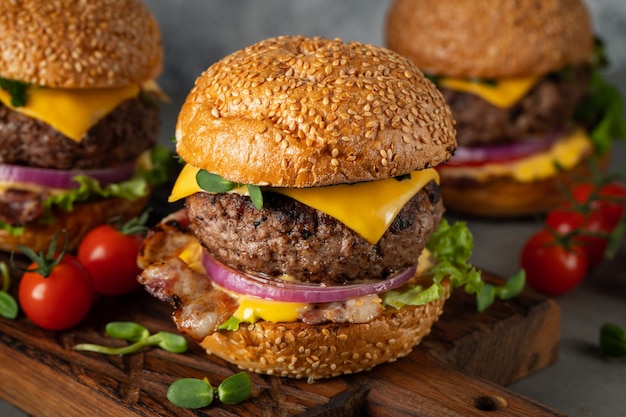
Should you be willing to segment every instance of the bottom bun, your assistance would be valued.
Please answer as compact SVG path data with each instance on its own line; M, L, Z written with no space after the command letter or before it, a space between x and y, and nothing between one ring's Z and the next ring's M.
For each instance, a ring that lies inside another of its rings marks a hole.
M241 325L238 331L219 331L205 338L200 344L209 354L213 354L247 371L284 377L306 378L310 381L369 370L375 366L387 362L391 362L410 353L430 331L442 312L445 298L420 306L407 306L397 310L389 306L382 315L368 323L351 324L331 323L316 325L308 325L301 322L285 323L258 322L252 325ZM447 297L449 296L449 283L445 282Z
M76 204L71 212L59 210L53 211L54 221L47 223L28 224L21 235L12 235L4 230L0 230L0 250L21 252L19 245L24 245L36 252L47 251L53 237L58 231L67 230L70 240L68 250L74 250L88 231L97 226L106 223L115 216L120 216L125 220L139 215L144 209L149 197L144 197L133 201L120 198L112 198L91 202Z
M574 183L591 178L592 174L588 160L584 160L569 170L560 172L550 177L532 182L519 182L510 177L496 177L483 181L478 181L468 178L452 178L446 177L445 168L441 171L441 186L444 205L448 211L484 217L501 218L507 218L539 215L547 212L567 200L567 192ZM607 159L603 159L597 164L602 171L606 166Z

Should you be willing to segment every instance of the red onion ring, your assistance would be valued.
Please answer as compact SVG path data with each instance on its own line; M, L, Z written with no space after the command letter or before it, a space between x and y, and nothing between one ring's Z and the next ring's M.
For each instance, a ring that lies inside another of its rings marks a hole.
M112 183L117 183L129 179L133 175L135 168L134 162L129 162L119 166L110 168L87 170L61 170L31 167L5 164L0 164L0 181L13 182L30 183L52 188L67 189L75 189L81 185L72 178L80 175L84 175L92 178L98 181L102 187Z
M451 166L456 165L478 164L488 162L493 162L516 159L540 152L550 148L561 134L561 130L555 130L544 136L540 137L529 137L517 142L504 144L488 145L458 146L453 156L446 164Z
M371 294L379 294L401 286L414 276L416 270L415 266L402 271L385 280L346 285L328 286L321 284L311 284L279 280L253 275L235 270L221 263L203 251L202 264L207 272L216 284L225 289L233 292L270 300L288 302L315 303L324 303L345 300Z

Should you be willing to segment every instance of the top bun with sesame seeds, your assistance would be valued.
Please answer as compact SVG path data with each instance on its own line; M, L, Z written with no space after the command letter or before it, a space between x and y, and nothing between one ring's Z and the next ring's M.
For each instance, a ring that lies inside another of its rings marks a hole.
M390 50L360 43L298 36L286 36L266 40L234 53L211 66L199 77L181 109L176 130L177 152L187 163L239 183L279 187L308 187L379 180L438 165L448 160L456 147L455 132L449 111L441 95L413 63Z
M48 87L79 88L98 88L142 83L158 76L162 68L163 53L159 28L153 16L141 1L97 0L93 1L57 0L44 1L36 0L0 1L0 77Z

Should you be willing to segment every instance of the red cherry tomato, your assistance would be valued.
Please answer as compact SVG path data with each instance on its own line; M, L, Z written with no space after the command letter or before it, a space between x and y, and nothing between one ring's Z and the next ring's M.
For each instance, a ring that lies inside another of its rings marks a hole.
M94 283L95 291L100 294L110 296L119 296L129 293L140 286L137 278L141 271L137 264L137 256L143 240L142 235L130 234L125 234L110 225L106 224L92 229L83 239L79 245L77 255L79 260L89 272Z
M525 270L527 282L538 291L548 295L559 295L567 292L579 285L585 277L588 267L588 261L585 253L578 245L564 246L549 230L543 229L536 233L528 240L523 248L520 261L521 267Z
M545 224L562 235L577 231L577 235L573 236L573 240L579 244L586 253L590 265L596 265L602 261L608 244L607 234L611 232L611 227L608 223L606 217L599 212L594 211L584 214L580 212L567 210L552 210L546 217Z
M28 318L39 327L50 330L62 330L70 328L78 324L88 313L92 305L94 297L93 285L88 273L75 257L66 253L57 265L53 267L47 277L35 271L39 266L38 262L33 262L28 269L34 272L24 272L18 290L18 296L20 307Z
M598 189L593 185L589 183L578 184L573 190L572 195L575 200L582 204L588 204L591 210L599 212L604 217L607 224L611 229L615 227L620 220L624 213L626 205L626 187L618 182L613 182L602 186Z

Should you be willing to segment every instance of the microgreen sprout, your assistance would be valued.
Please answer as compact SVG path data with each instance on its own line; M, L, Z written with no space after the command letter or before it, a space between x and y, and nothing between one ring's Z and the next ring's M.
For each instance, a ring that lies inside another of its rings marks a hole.
M173 404L181 408L196 409L205 407L209 405L216 399L225 404L237 404L244 401L250 396L252 389L252 382L248 374L244 372L240 372L227 378L215 388L210 383L207 378L202 379L190 378L182 378L172 383L169 387L167 393L168 400Z
M20 81L0 78L0 88L6 91L10 94L11 98L11 105L14 107L21 107L26 105L27 99L27 90L30 84Z
M511 277L502 285L496 286L489 283L485 283L480 291L476 294L477 308L479 312L485 311L496 299L503 300L507 300L515 297L523 291L526 282L524 270L520 270Z
M148 338L150 334L149 330L143 325L133 322L109 322L105 327L105 332L111 337L128 341L134 342Z
M167 393L168 400L173 404L181 408L194 409L202 408L210 405L215 397L215 391L209 382L207 378L202 379L190 378L183 378L176 381L169 386Z
M222 402L226 404L236 404L242 402L250 396L252 389L252 383L248 374L244 372L240 372L225 379L217 388L217 398Z
M626 331L616 324L610 323L606 323L600 328L599 339L599 344L602 351L606 356L619 358L626 357Z
M157 346L162 349L174 353L184 353L187 349L187 344L186 340L183 336L167 332L162 331L152 334L143 326L139 324L131 322L111 322L106 325L105 330L107 334L111 337L128 341L133 343L120 347L113 347L95 344L85 343L74 345L74 350L87 351L112 355L121 355L134 353L148 346Z
M16 319L18 312L18 305L15 299L9 293L10 282L10 278L9 271L7 266L4 262L0 262L0 274L1 278L0 293L0 316L9 319Z
M224 193L245 185L247 189L250 198L256 208L260 210L263 206L263 199L262 192L259 186L248 184L241 184L223 178L216 174L211 173L205 170L199 170L196 176L196 181L201 188L206 191L216 193Z

